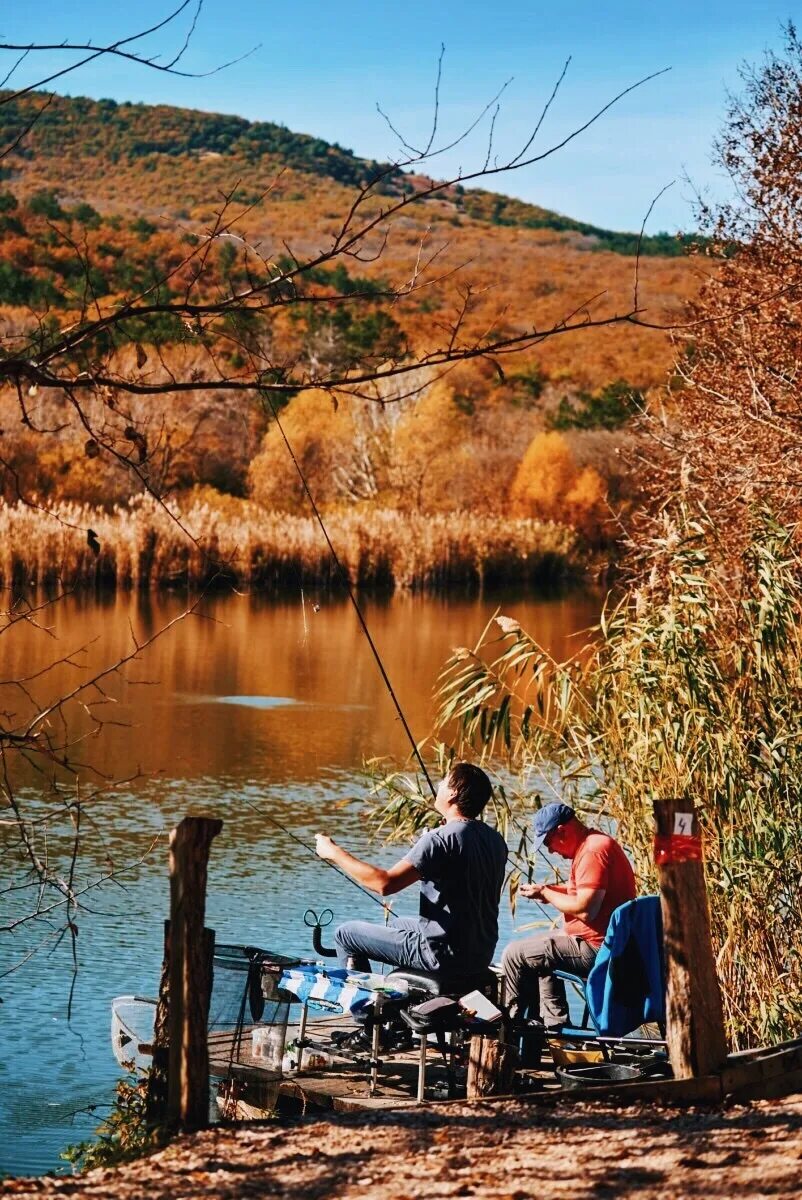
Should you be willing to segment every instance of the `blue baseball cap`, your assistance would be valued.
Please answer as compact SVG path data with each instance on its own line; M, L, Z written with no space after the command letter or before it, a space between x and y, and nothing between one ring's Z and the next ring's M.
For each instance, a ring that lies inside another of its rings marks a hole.
M543 806L535 813L533 825L534 829L533 854L537 852L542 846L548 834L558 827L570 821L575 815L573 808L561 802L552 802Z

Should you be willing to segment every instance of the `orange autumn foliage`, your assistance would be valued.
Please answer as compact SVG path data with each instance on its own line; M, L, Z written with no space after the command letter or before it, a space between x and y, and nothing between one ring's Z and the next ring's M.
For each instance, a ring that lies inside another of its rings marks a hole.
M298 473L289 457L281 431L282 427L317 502L322 504L364 502L389 504L402 511L451 511L470 506L475 453L470 420L455 404L452 389L443 381L437 381L417 394L383 404L345 396L335 408L330 395L322 389L307 389L291 400L278 423L272 423L249 470L250 495L261 505L293 511L304 510L307 503Z
M281 426L318 503L328 503L338 498L338 477L337 470L353 441L354 428L350 410L344 403L335 409L331 395L322 390L308 389L295 396L281 416ZM265 434L260 451L251 462L248 474L249 493L254 500L266 507L294 511L304 511L308 505L301 480L288 452L279 426L274 422Z
M510 504L512 512L516 515L555 521L569 525L579 532L593 545L604 541L609 528L611 514L607 501L607 485L597 470L591 466L579 467L565 437L556 431L538 433L531 442L517 471L510 489Z

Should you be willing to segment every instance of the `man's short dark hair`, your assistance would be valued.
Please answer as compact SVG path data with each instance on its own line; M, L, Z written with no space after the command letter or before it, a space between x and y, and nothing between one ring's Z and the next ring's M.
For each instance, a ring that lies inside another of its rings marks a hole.
M475 818L482 812L491 796L492 788L488 775L480 768L465 761L454 764L448 775L448 782L452 792L453 802L463 817Z

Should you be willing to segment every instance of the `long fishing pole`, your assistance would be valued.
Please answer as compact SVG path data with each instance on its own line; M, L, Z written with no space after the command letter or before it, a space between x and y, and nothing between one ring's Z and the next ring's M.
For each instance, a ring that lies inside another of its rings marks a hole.
M432 796L436 798L436 790L378 651L356 597L349 577L342 565L305 476L283 427L269 391L261 394L266 400L323 536L374 657L379 670L410 743L414 755L429 786ZM347 878L386 910L386 906L339 868L334 868ZM552 920L540 901L533 901L546 918ZM285 830L298 844L305 845L301 840ZM275 819L270 818L279 828L283 828ZM312 847L306 846L311 852L316 853Z
M341 562L329 535L302 469L282 425L270 393L263 393L297 473L306 496L326 542L338 573L347 593L369 645L379 670L410 743L414 755L430 789L432 796L436 798L436 790L388 675L378 650L374 642L352 586L351 581Z

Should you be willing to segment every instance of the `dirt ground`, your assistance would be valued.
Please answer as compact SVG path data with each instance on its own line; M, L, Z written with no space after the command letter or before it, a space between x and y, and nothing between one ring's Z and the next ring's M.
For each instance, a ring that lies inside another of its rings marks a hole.
M381 1200L475 1196L506 1200L581 1200L610 1197L669 1200L688 1197L784 1200L802 1196L802 1094L784 1100L713 1109L640 1109L574 1105L545 1110L517 1102L491 1102L359 1115L305 1118L290 1123L213 1130L180 1140L155 1155L115 1170L98 1170L81 1177L7 1181L0 1186L0 1196L182 1200L201 1196L217 1200L269 1197L279 1200L316 1200L322 1198Z

